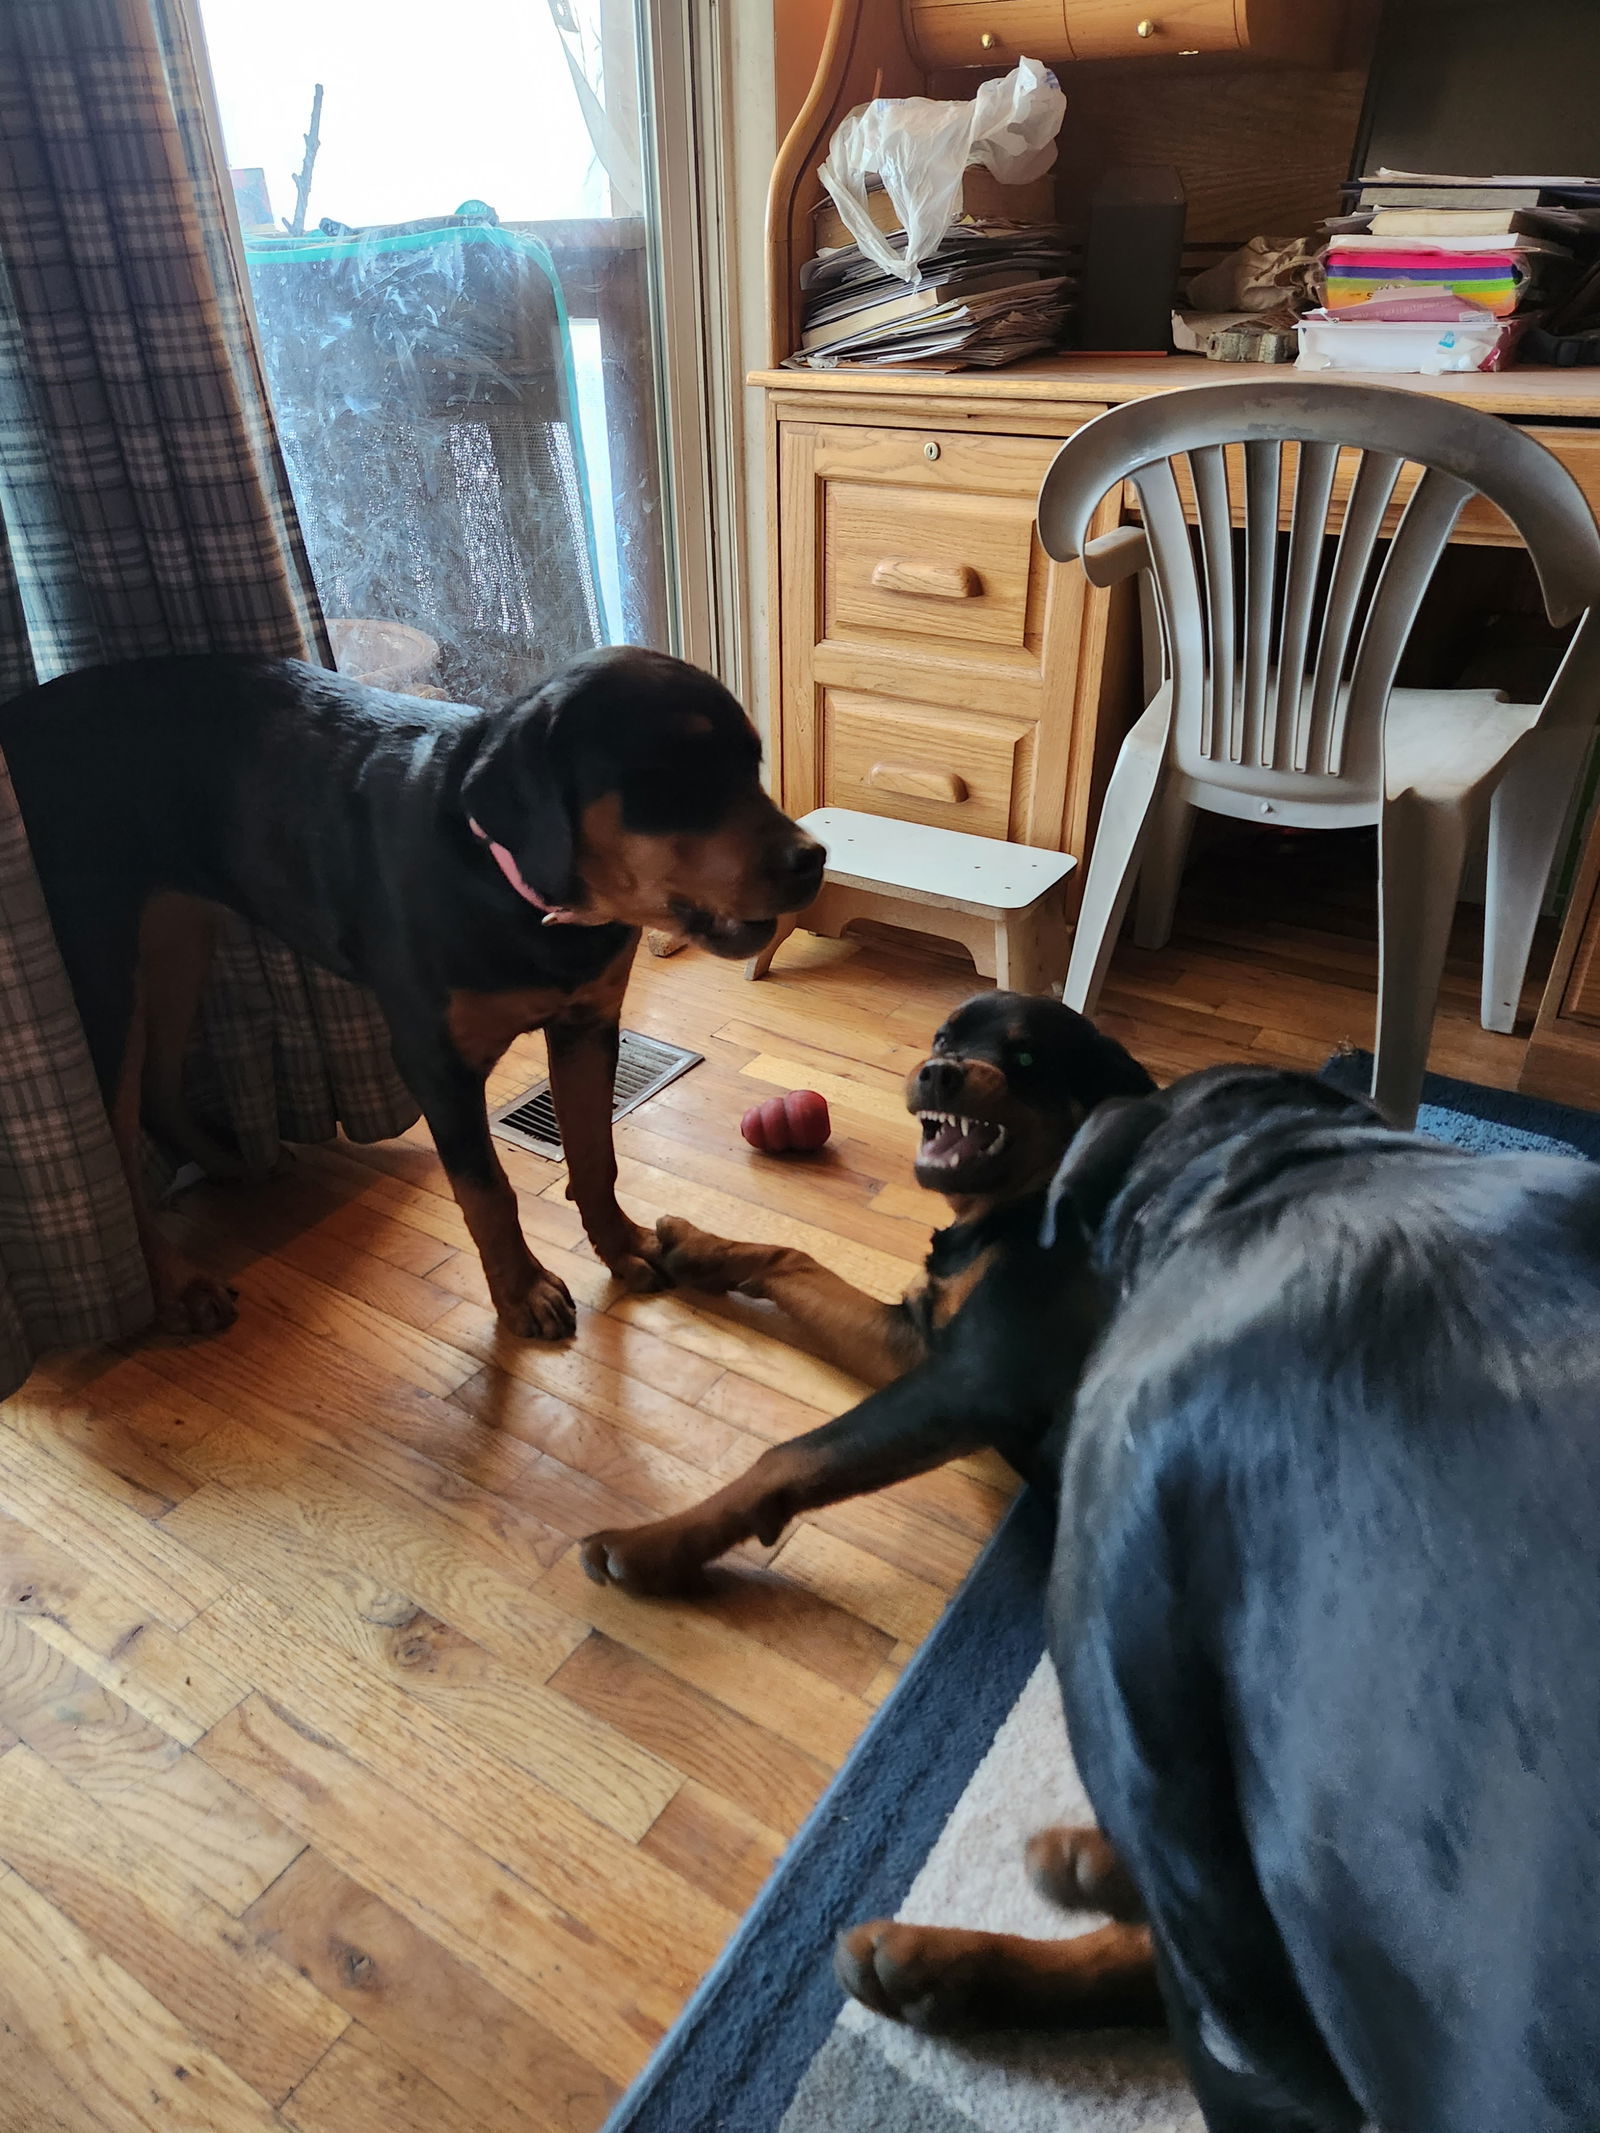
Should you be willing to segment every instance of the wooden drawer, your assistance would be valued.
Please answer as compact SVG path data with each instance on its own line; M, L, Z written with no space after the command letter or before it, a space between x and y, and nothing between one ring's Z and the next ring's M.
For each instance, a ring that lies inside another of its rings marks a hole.
M907 0L905 18L908 35L925 69L1011 67L1024 55L1038 58L1047 64L1059 63L1070 56L1064 0Z
M1034 533L1037 491L1057 447L1052 440L925 435L916 431L831 432L819 446L817 471L822 487L822 634L830 640L893 639L908 651L930 641L1036 655L1049 565Z
M1152 4L1152 0L1066 0L1066 26L1073 60L1121 59L1240 50L1246 25L1234 0L1172 0L1172 5Z
M1158 0L904 0L904 19L909 40L925 68L1011 67L1024 53L1051 65L1077 61L1184 59L1207 53L1303 64L1328 63L1338 23L1340 0L1170 0L1164 5Z
M1000 838L1009 837L1026 810L1032 768L1034 727L1027 722L955 713L910 701L844 690L826 690L823 703L823 801L827 804Z
M833 482L827 491L824 536L824 629L829 638L888 632L1023 649L1038 626L1037 614L1030 617L1030 591L1042 589L1042 562L1036 562L1033 506L1019 499L951 494L929 496L909 487Z
M1109 761L1097 722L1102 695L1121 692L1123 666L1105 664L1099 649L1110 623L1110 598L1088 588L1079 564L1052 564L1037 541L1034 516L1039 487L1063 440L1102 409L1072 401L1050 407L1048 427L919 427L914 403L886 399L883 421L809 419L809 410L784 408L772 417L777 503L773 550L775 791L791 815L828 803L1056 849L1083 850L1092 797ZM1096 518L1096 533L1116 522L1117 498Z

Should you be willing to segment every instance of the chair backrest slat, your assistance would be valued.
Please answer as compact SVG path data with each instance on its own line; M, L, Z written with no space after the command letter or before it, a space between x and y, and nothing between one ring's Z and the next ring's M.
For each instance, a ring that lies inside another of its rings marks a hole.
M1329 730L1326 763L1310 767L1337 775L1342 762L1346 733L1353 724L1381 720L1415 614L1464 505L1474 493L1469 484L1434 467L1424 473L1407 504L1375 585L1351 673L1349 688L1338 705Z
M1304 691L1304 674L1317 586L1323 561L1329 511L1339 448L1324 442L1301 445L1297 466L1286 569L1275 703L1264 731L1260 763L1265 768L1287 768L1294 762Z
M1166 659L1176 702L1197 703L1207 677L1205 606L1195 566L1195 553L1171 460L1163 459L1141 469L1134 478L1152 557L1166 641Z
M1253 440L1244 445L1245 578L1242 701L1229 741L1228 760L1234 763L1259 764L1269 679L1272 667L1282 445L1277 441Z
M1202 752L1215 759L1230 745L1236 696L1235 597L1232 520L1225 449L1214 444L1188 454L1194 487L1209 625L1209 656L1206 676Z
M1382 524L1403 464L1399 456L1363 451L1345 508L1324 608L1308 714L1289 764L1294 771L1339 772L1343 749L1333 750L1331 739L1354 628L1361 615L1361 600L1370 574Z

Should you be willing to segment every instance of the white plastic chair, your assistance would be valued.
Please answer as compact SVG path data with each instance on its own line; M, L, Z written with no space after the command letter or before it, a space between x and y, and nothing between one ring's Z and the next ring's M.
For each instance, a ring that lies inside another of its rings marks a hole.
M1380 962L1373 1098L1398 1124L1414 1121L1449 935L1470 842L1488 810L1489 836L1482 1025L1511 1030L1560 828L1600 710L1600 532L1577 482L1548 450L1502 420L1412 391L1267 379L1177 390L1113 409L1083 427L1058 453L1040 491L1040 540L1056 560L1080 557L1090 582L1104 587L1139 573L1160 631L1154 694L1117 757L1091 855L1064 995L1070 1007L1092 1012L1137 878L1136 941L1149 948L1166 942L1195 810L1309 828L1380 825ZM1527 545L1551 624L1579 623L1543 704L1512 704L1492 690L1397 690L1393 678L1416 612L1462 508L1476 494L1496 504ZM1137 490L1143 523L1087 540L1096 505L1124 479ZM1424 469L1388 541L1382 525L1406 463ZM1298 445L1286 542L1279 542L1286 441ZM1346 489L1341 447L1360 455L1342 509L1334 494ZM1191 524L1179 478L1187 458Z

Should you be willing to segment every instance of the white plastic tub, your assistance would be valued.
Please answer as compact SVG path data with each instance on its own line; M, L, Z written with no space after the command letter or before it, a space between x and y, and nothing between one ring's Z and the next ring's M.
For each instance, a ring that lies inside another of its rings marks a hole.
M1450 322L1302 319L1297 326L1299 348L1296 367L1312 370L1437 374L1481 370L1489 365L1505 332L1504 321L1487 316Z

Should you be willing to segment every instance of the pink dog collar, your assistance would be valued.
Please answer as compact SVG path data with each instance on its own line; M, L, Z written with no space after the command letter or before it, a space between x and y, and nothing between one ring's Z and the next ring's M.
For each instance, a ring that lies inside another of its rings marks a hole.
M491 839L474 818L468 818L468 825L475 836L485 845L508 883L520 897L542 913L544 924L580 924L584 922L579 914L570 907L552 907L530 887L522 876L513 856L507 848Z

